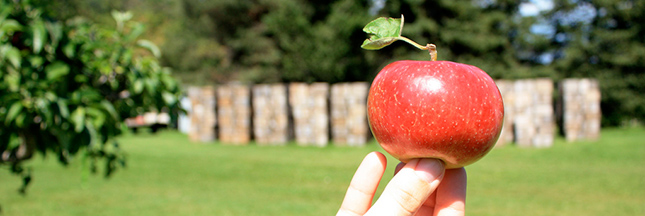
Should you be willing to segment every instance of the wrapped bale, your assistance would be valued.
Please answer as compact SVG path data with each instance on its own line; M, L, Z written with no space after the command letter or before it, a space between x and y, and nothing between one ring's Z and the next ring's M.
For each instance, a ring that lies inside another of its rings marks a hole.
M187 92L190 103L191 109L187 112L190 123L188 134L191 141L200 142L208 142L216 139L216 126L217 122L216 113L216 101L214 88L210 86L204 87L189 87Z
M231 144L241 145L248 144L251 138L251 117L250 90L249 86L238 84L228 84L217 87L217 92L218 110L217 114L219 127L219 138L222 143Z
M601 93L599 87L598 81L594 79L566 79L559 83L560 96L559 100L561 113L562 131L564 133L566 140L570 142L578 140L596 140L600 137L601 114L600 104L601 100Z
M553 86L553 81L549 79L535 79L531 80L519 80L514 83L513 124L515 140L516 144L520 146L545 147L549 147L553 144L555 128L555 120L552 102Z
M294 125L294 132L296 143L303 146L312 145L321 147L326 146L329 140L328 105L329 84L325 83L315 83L311 84L299 83L291 83L289 86L289 103L291 107L292 114Z
M254 137L258 145L284 145L288 142L289 130L288 108L287 99L287 87L283 84L261 84L253 86L252 90L253 92L253 127Z
M363 146L366 144L369 133L369 127L367 121L366 105L367 101L367 96L369 85L364 82L358 82L354 83L341 83L332 85L331 90L330 102L331 108L330 115L331 129L333 142L338 145Z

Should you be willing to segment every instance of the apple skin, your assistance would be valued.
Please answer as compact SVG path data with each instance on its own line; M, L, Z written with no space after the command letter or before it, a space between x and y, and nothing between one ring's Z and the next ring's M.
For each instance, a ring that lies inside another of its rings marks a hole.
M502 129L504 114L504 108L501 94L492 78L482 70L474 66L446 61L396 61L383 68L375 78L370 88L367 105L369 122L373 135L385 151L403 162L416 158L436 158L442 160L448 169L462 167L473 163L485 156L494 146Z

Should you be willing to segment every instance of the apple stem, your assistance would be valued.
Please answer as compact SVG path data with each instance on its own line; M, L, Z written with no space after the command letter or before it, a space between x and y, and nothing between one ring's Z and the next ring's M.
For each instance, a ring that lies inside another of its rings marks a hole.
M432 44L428 44L425 46L419 44L415 42L408 38L401 36L399 36L398 39L406 42L412 45L421 50L428 50L429 54L431 57L431 61L436 61L437 59L437 52L436 45Z
M429 50L429 54L431 57L431 61L436 61L437 59L437 52L436 45L432 44L428 44L426 45L428 52Z

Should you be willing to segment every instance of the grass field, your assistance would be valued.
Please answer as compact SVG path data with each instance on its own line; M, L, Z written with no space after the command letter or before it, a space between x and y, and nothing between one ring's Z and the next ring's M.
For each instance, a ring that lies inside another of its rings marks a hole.
M128 167L120 170L109 180L97 175L89 175L80 159L66 167L59 165L53 157L45 158L39 157L29 162L28 166L32 168L34 180L25 197L16 192L21 182L17 177L9 175L8 170L0 170L0 203L3 215L228 215L334 215L339 206L352 175L365 154L371 151L382 151L374 142L363 148L339 147L316 148L290 145L285 147L236 146L190 143L185 135L167 131L154 135L150 134L130 135L121 138L121 142L128 155ZM469 178L467 204L467 215L645 215L645 130L641 128L604 130L600 141L567 143L558 138L553 148L531 149L508 146L495 149L481 161L467 168ZM382 181L388 181L396 162L390 157L387 177Z

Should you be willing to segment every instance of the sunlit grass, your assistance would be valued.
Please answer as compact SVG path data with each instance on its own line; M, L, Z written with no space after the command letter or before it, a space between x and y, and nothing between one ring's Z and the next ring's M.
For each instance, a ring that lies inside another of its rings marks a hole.
M128 167L117 171L111 179L105 179L98 175L90 175L79 158L67 168L57 164L54 157L36 158L27 165L33 169L34 180L25 197L16 192L21 182L5 170L0 170L0 203L4 215L333 215L339 206L350 179L364 155L372 151L382 151L374 142L364 148L338 147L300 147L293 145L279 147L243 146L230 146L213 143L208 144L190 143L184 134L166 131L155 135L150 134L128 135L120 140L128 156ZM559 138L554 147L546 149L531 149L509 146L495 149L481 161L467 168L469 176L467 207L468 215L645 215L645 131L641 128L604 130L599 142L566 143ZM396 163L394 159L388 158L390 162L384 181L388 181Z

